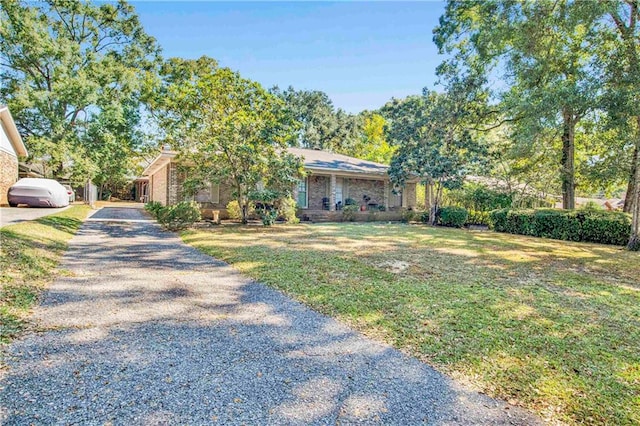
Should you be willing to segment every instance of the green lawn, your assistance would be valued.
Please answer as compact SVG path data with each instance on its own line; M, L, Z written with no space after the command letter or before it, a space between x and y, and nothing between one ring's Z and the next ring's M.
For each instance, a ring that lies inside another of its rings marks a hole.
M88 206L75 205L67 210L32 221L7 226L0 229L0 344L7 343L25 327L31 309L48 283L52 281L56 273L56 268L62 255L66 251L68 241L77 231L90 210Z
M414 355L451 376L492 395L531 409L547 419L577 424L640 424L640 255L609 246L549 240L488 232L479 232L396 224L328 224L263 227L226 227L182 233L184 240L209 254L229 262L248 275L280 289L316 309L347 322L364 333L383 340Z

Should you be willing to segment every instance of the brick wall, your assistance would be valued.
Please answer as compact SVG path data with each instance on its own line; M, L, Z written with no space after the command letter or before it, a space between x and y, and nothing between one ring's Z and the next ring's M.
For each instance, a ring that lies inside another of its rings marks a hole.
M8 205L7 197L7 193L10 186L18 180L18 161L16 157L4 151L0 150L0 205Z
M315 210L321 210L323 207L322 198L329 198L329 190L330 178L327 176L308 176L308 209Z
M344 200L351 198L355 200L356 204L361 205L364 203L363 195L370 197L369 203L375 203L379 205L384 205L384 181L380 180L355 179L350 178L345 180L344 195Z
M159 170L151 176L151 201L155 201L159 202L164 205L168 204L167 203L167 172L168 168L165 166Z

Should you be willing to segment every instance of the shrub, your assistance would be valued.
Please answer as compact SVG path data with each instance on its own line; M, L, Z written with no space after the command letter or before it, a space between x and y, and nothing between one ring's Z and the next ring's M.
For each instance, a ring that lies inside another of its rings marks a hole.
M200 207L198 203L185 201L172 206L163 207L158 211L157 221L167 229L174 231L185 229L189 227L201 219Z
M274 225L278 216L278 212L276 209L268 207L269 208L261 208L256 210L264 226L269 226Z
M437 213L437 223L443 226L456 227L460 228L460 227L464 226L468 216L468 212L465 208L454 206L449 206L440 208Z
M401 221L404 223L409 223L416 220L417 216L416 211L406 209L408 210L403 210L401 216Z
M620 212L614 212L602 210L598 211L590 211L577 214L582 218L582 241L586 241L606 244L619 245L627 245L631 232L631 220L630 215Z
M278 208L278 214L282 219L288 223L295 224L299 223L299 219L296 215L296 210L297 204L295 200L291 197L287 197L280 200Z
M490 212L490 220L491 226L495 231L573 241L583 241L607 244L626 245L631 232L631 220L629 215L621 212L612 212L601 210L581 210L571 211L555 209L521 210L515 210L501 209Z
M242 220L242 214L241 209L237 200L232 200L226 205L226 209L230 219L237 220ZM253 203L249 203L249 212L247 213L247 217L251 216L255 214L255 207Z
M356 216L356 212L359 211L359 207L357 205L353 204L346 204L342 209L342 213L343 221L354 221Z
M151 202L146 203L144 207L146 211L147 211L155 218L159 217L158 216L159 211L163 208L163 205L159 202L155 201L151 201Z
M347 198L344 203L345 206L356 205L357 205L356 201L352 198Z
M503 191L493 189L483 184L478 183L466 182L462 188L454 190L448 191L446 195L448 203L458 205L466 208L470 210L481 211L488 211L501 208L506 208L511 207L513 200L513 194Z
M479 225L490 226L490 213L486 211L481 211L469 210L468 215L465 225Z
M420 221L423 223L429 223L430 221L430 215L429 211L422 211L420 214Z

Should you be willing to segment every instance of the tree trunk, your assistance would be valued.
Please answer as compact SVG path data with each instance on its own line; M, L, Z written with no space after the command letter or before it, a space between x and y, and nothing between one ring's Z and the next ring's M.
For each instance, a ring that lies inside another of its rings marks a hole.
M431 180L425 183L425 210L430 211L433 203L433 184Z
M631 193L630 203L633 207L631 212L632 216L632 224L631 235L627 246L627 250L640 251L640 159L637 154L638 150L640 150L640 116L636 117L638 126L636 130L634 163L632 165L632 170L634 170L633 183L633 190Z
M638 158L639 148L636 142L632 158L631 169L629 177L627 189L625 198L624 203L623 211L628 213L632 213L634 209L634 204L632 195L634 192L636 180L636 174L638 167ZM638 126L640 126L640 117L637 117L638 122ZM637 131L640 132L640 129Z
M430 225L435 226L437 223L437 216L442 190L442 184L439 182L435 184L436 188L435 195L430 211L429 216L429 221Z
M572 109L567 107L563 109L562 157L561 164L561 175L563 202L563 209L575 209L575 187L574 154L575 148L574 144L575 132L575 127L576 123Z

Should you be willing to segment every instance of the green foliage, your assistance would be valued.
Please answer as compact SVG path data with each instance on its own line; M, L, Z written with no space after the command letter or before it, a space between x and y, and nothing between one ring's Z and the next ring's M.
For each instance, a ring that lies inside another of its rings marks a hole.
M192 201L190 202L185 201L174 205L162 207L157 214L157 219L160 224L167 229L173 231L183 230L191 226L196 222L200 221L201 217L200 207L198 203Z
M357 202L352 198L347 198L345 201L345 206L356 205L357 205Z
M361 121L359 117L345 112L340 109L336 110L331 100L326 93L319 91L300 90L296 91L292 86L283 91L276 87L270 91L283 100L288 111L298 124L296 131L296 144L305 148L326 150L351 155L353 149L359 141L361 130Z
M425 224L430 223L430 212L428 211L422 211L420 214L420 222L425 223Z
M438 209L437 214L437 223L442 226L455 227L459 228L463 227L466 222L468 217L468 213L466 209L462 207L454 206L446 206Z
M386 141L385 131L386 121L381 114L364 112L363 114L364 118L360 139L352 150L342 153L359 158L385 164L389 164L397 147L391 145Z
M270 93L257 83L241 77L238 73L226 68L219 68L215 62L207 57L195 61L176 59L168 61L163 68L161 84L152 91L152 101L160 121L160 125L176 145L179 155L179 160L187 173L186 186L195 189L207 182L229 182L240 207L242 221L247 222L250 207L250 193L260 184L269 190L288 196L303 173L301 160L285 151L295 137L295 124L283 101Z
M554 209L518 210L501 209L490 212L491 227L498 232L503 232L564 240L593 242L597 243L619 245L625 245L628 241L631 229L630 215L620 212L585 210L575 210L571 211Z
M485 185L474 183L465 183L462 188L449 191L445 194L448 203L461 206L469 210L482 211L489 211L502 208L507 208L512 206L513 198L512 194L502 191L495 190L490 188Z
M272 226L276 221L278 217L278 211L270 206L261 207L256 209L256 212L260 218L264 226Z
M483 211L469 210L467 219L465 225L479 225L490 226L490 211Z
M146 211L148 211L153 217L157 219L159 213L163 206L160 202L156 201L152 201L147 203L146 203L144 207Z
M284 221L291 224L295 224L299 223L299 219L296 215L296 211L297 205L296 201L291 197L286 197L278 201L278 213L279 217L282 217Z
M351 222L355 220L356 214L360 209L356 204L347 204L349 205L345 205L342 209L342 215L343 221L351 221Z
M132 6L124 1L103 3L58 0L45 2L3 1L0 10L0 61L2 65L0 77L0 104L8 104L29 149L32 162L42 162L47 176L70 177L81 182L93 177L98 185L121 180L133 169L131 154L141 142L136 130L138 123L137 111L140 107L140 91L143 81L154 73L159 55L159 49L154 39L145 33Z
M241 209L237 200L231 200L226 206L226 208L229 218L233 220L242 220L242 213ZM246 216L250 217L255 214L255 205L250 202L249 205L249 210Z
M401 215L401 221L404 223L410 223L416 221L418 217L418 213L414 210L410 209L403 209Z

